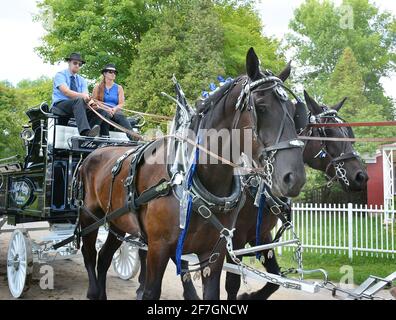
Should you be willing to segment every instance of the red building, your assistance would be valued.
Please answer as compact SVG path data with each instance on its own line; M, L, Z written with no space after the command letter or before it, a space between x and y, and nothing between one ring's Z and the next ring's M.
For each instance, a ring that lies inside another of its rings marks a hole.
M374 157L365 157L364 159L367 165L367 169L369 177L367 192L368 205L386 206L385 207L393 210L395 201L394 200L396 192L395 183L396 178L395 174L396 170L396 144L383 146Z

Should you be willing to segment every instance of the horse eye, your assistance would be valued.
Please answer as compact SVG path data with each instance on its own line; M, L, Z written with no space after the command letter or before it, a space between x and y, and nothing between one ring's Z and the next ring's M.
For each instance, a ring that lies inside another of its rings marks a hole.
M263 103L259 103L261 102L259 101L264 99L258 99L256 102L256 109L261 112L267 111L266 110L268 107L268 105L262 102Z

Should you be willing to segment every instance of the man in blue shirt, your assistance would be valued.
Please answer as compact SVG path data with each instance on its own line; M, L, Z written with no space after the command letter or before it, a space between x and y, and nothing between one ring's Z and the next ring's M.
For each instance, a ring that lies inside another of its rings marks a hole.
M94 137L100 135L102 120L90 110L86 107L91 101L88 91L87 81L82 76L78 75L81 67L85 62L79 53L72 53L66 60L69 65L68 69L58 72L55 76L53 85L52 106L52 110L53 114L62 117L74 117L79 131L80 135ZM109 118L108 114L104 110L98 109L97 112L108 118Z

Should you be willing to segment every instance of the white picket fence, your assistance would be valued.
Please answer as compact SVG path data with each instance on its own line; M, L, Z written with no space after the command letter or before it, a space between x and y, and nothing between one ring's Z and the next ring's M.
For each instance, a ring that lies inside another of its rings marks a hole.
M351 259L357 255L361 255L392 258L396 257L395 216L396 210L385 210L381 207L363 206L350 204L346 205L332 204L333 205L310 204L299 204L297 203L293 205L292 218L296 233L301 240L304 252L315 252L325 254L345 254ZM286 231L281 240L289 240L293 238L291 231ZM281 255L282 250L291 250L291 247L278 248Z

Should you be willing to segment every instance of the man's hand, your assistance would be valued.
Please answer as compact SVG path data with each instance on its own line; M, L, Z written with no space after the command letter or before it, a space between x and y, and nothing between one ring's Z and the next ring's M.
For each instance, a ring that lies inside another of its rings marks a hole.
M86 102L87 104L87 105L96 110L100 107L95 103L96 102L92 99L90 99Z
M81 93L81 98L83 98L86 103L90 103L89 102L91 99L90 95L87 93Z

